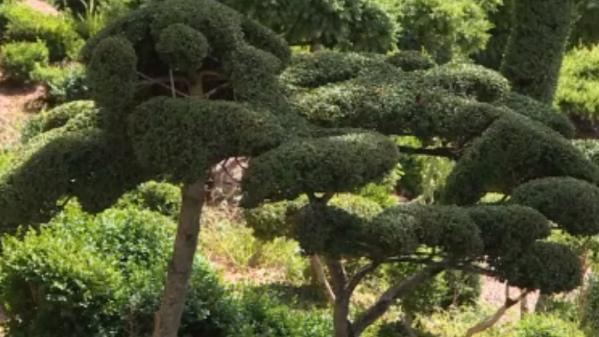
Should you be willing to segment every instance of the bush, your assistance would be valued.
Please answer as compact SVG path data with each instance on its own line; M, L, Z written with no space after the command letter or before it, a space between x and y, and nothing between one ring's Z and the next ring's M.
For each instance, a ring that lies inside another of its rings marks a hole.
M565 113L570 116L580 118L594 122L599 118L599 46L595 46L588 48L577 48L567 53L563 62L558 88L555 99L556 105Z
M240 330L233 336L256 337L260 337L264 336L273 337L330 337L333 333L332 323L330 319L330 313L322 310L315 310L306 311L290 309L289 307L278 302L272 295L254 291L250 289L243 292L240 302L240 310L242 317L243 324Z
M531 314L526 316L523 320L521 320L515 330L514 337L585 337L582 331L580 331L576 324L571 322L565 321L556 316L550 315Z
M205 208L203 215L203 224L200 247L205 255L217 259L241 272L246 271L250 268L260 268L270 270L269 281L285 281L297 283L304 281L304 271L307 267L306 260L299 254L300 250L298 243L282 238L277 238L270 241L257 240L253 235L253 230L246 226L244 222L233 222L228 215L213 208Z
M40 12L23 3L10 3L0 6L0 29L4 29L2 38L7 41L29 41L31 42L39 40L45 42L49 50L50 61L61 61L66 58L71 59L75 59L78 55L79 51L83 44L83 40L75 33L73 22L63 15L49 15Z
M90 99L89 89L86 82L85 69L79 63L66 66L37 66L31 74L31 78L35 81L44 84L48 89L47 97L48 103L54 105L77 100Z
M31 75L35 68L41 65L43 66L47 64L49 60L49 52L44 43L37 41L39 42L16 42L8 43L1 47L0 52L0 66L7 77L13 80L21 82L27 82L31 79Z
M167 183L163 183L154 181L150 181L142 184L132 191L124 195L118 203L118 206L126 208L131 206L156 212L168 217L174 220L178 219L181 202L181 194L180 190L177 186Z
M596 336L599 332L599 278L594 274L593 277L589 280L587 288L582 293L582 307L581 324L585 331L590 336Z
M96 216L87 215L77 207L69 205L66 211L38 231L31 230L25 233L22 239L16 236L6 236L2 242L3 251L0 257L0 301L5 305L9 319L7 326L7 337L33 336L144 336L150 333L162 290L167 260L170 254L174 227L171 221L155 213L131 209L109 210ZM233 301L225 295L225 289L203 259L199 256L195 262L190 293L186 305L181 335L194 335L227 336L227 331L235 326Z

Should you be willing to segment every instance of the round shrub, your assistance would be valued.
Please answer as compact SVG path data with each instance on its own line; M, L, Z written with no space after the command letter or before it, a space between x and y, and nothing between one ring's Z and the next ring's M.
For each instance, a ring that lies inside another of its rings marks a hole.
M388 62L400 68L405 71L425 70L431 68L435 66L434 62L429 56L417 51L408 50L406 51L401 51L387 57L387 62Z
M119 202L119 205L126 208L131 206L138 207L159 213L172 219L177 221L181 204L181 191L177 186L167 183L153 181L149 181L138 186L135 190L130 192L123 196Z
M174 24L164 29L160 34L156 47L156 49L163 61L167 64L174 70L192 73L200 68L209 51L209 45L207 39L203 34L184 24Z
M5 236L0 257L0 301L5 304L9 318L7 325L7 337L28 336L107 336L122 337L134 335L145 336L151 333L154 314L158 308L174 232L174 225L171 220L153 212L136 210L132 208L109 210L96 216L88 215L71 203L66 210L38 231L30 230L23 237ZM218 337L228 336L229 330L235 328L235 312L232 300L225 295L225 289L204 260L199 256L195 262L181 330L182 335L206 335Z
M252 164L246 173L243 181L245 193L243 203L247 206L256 206L268 199L272 201L287 199L293 199L304 193L313 193L328 192L332 193L349 192L376 180L393 169L398 162L398 153L395 143L389 138L372 133L354 133L346 135L290 142L263 154L253 159Z
M599 189L594 185L584 181L571 178L558 178L557 177L534 180L522 185L515 189L512 195L512 202L531 207L536 209L569 233L575 235L593 235L599 233Z
M579 329L575 323L571 322L565 321L558 317L553 315L541 314L532 314L524 316L526 317L519 322L515 329L514 337L585 337L585 334Z
M481 102L493 102L506 96L510 89L510 84L501 74L497 72L478 65L466 64L449 64L443 66L432 68L427 74L425 78L434 85L444 88L455 94L476 99Z
M40 65L45 66L49 61L49 53L48 49L43 42L16 42L8 43L0 47L0 68L7 77L18 82L27 82L32 78L31 73Z
M562 65L558 88L556 93L555 102L562 112L573 117L595 122L599 116L599 46L592 47L583 47L574 49L566 54Z

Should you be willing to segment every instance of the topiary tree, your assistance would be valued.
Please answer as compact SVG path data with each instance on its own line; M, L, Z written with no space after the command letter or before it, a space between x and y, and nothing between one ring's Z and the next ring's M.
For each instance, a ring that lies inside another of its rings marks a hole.
M559 76L559 72L573 21L576 4L574 0L562 1L534 1L514 0L513 9L514 20L512 30L506 46L505 53L501 68L502 73L511 81L514 86L515 91L532 97L546 103L552 102Z
M511 92L507 79L494 72L474 65L448 65L406 72L399 69L384 56L326 52L298 56L281 76L291 93L291 100L299 113L312 123L323 128L319 137L293 140L253 158L243 182L244 196L242 205L248 208L248 222L261 237L287 236L299 241L305 254L324 255L335 299L333 317L336 337L358 337L395 303L404 301L420 286L444 271L455 270L489 275L524 289L524 294L537 289L548 294L571 290L582 281L579 259L567 246L546 241L554 226L579 237L599 233L599 223L594 213L599 203L599 168L585 158L564 136L572 136L573 128L567 119L544 104ZM456 162L435 204L407 203L380 210L380 206L351 195L361 186L381 178L396 165L400 151L405 154L447 157ZM371 307L351 318L350 313L352 295L362 282L381 266L405 262L415 267L412 272L392 284ZM511 300L492 317L471 329L467 334L472 335L495 323L515 301ZM410 135L419 138L422 147L398 146L389 136ZM488 193L497 193L503 196L495 203L483 202Z
M3 231L10 231L21 225L34 225L48 220L62 208L65 199L76 196L85 211L98 212L114 204L123 193L146 181L158 179L181 185L182 200L176 237L160 311L156 316L154 336L176 337L197 244L201 208L204 201L204 182L211 167L226 158L237 156L253 156L303 132L306 123L293 115L276 77L289 59L289 50L285 42L273 33L226 6L211 0L177 0L149 4L122 17L88 42L83 51L83 59L88 65L88 79L97 108L73 114L66 108L39 120L39 133L17 150L16 161L0 178L0 210Z

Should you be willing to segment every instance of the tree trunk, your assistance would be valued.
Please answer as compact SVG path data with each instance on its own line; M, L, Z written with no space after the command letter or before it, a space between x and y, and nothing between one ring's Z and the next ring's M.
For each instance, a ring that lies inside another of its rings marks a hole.
M351 324L349 321L349 297L345 294L341 295L337 293L337 298L335 302L334 309L334 323L335 337L354 337L351 330Z
M331 304L335 304L335 295L333 290L327 279L320 257L317 255L312 255L310 258L310 264L312 280L315 285L323 290L327 299Z
M177 337L184 306L189 280L191 275L194 256L196 251L200 226L201 211L205 197L205 191L204 186L205 178L201 178L193 184L183 186L182 191L182 203L172 259L169 264L165 288L159 311L156 313L153 337Z

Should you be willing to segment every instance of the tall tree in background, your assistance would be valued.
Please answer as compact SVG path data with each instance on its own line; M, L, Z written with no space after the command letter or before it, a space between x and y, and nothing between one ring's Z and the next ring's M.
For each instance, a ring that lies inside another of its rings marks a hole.
M395 29L393 21L383 9L374 2L363 0L339 0L335 1L323 0L310 0L306 1L286 0L267 1L253 0L220 0L224 3L255 19L283 36L291 46L307 46L315 48L324 47L358 51L386 52L393 46Z
M553 1L537 0L515 0L513 10L514 20L512 30L506 48L501 68L502 73L511 81L516 91L546 103L551 103L555 93L561 65L574 18L575 0L557 0Z

